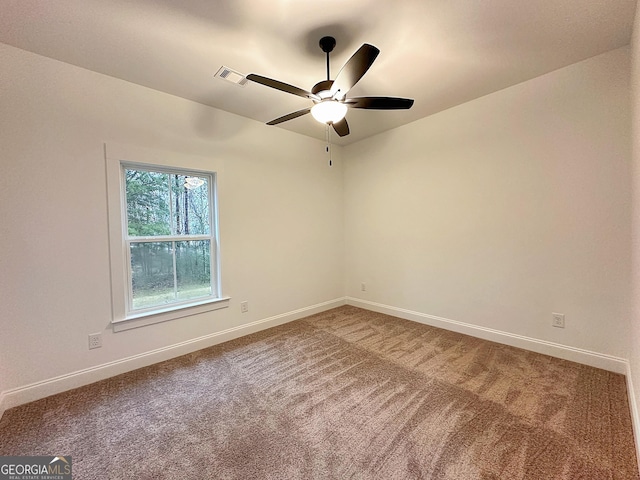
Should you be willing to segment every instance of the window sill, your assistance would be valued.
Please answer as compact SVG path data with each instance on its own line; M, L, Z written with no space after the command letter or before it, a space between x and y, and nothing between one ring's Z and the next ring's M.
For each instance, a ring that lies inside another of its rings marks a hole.
M111 323L114 332L124 331L140 327L154 324L203 313L229 307L230 296L186 305L181 305L143 313L133 314L121 320L113 320Z

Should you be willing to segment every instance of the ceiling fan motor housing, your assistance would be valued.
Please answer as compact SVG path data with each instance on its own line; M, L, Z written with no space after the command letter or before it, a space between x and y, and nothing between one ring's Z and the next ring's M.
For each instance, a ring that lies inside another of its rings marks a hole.
M330 91L333 84L333 80L326 80L317 83L312 89L312 93L318 96L322 99L330 97L331 95Z

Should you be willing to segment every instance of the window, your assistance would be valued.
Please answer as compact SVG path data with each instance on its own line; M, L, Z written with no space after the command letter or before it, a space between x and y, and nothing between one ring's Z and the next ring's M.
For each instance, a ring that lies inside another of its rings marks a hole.
M189 172L170 171L158 168L153 170L123 163L127 220L126 245L129 258L128 282L129 286L128 312L152 310L169 305L175 305L197 300L218 297L216 276L215 255L211 257L212 243L215 251L215 238L212 234L212 175Z
M163 164L152 164L113 159L106 155L109 205L113 319L114 330L118 331L194 314L227 306L228 299L221 296L216 198L216 172Z

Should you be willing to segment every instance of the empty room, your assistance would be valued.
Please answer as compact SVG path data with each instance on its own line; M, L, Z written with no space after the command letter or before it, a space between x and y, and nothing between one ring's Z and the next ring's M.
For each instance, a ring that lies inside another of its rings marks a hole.
M0 478L117 479L639 479L640 325L640 23L635 0L480 1L256 0L0 0L0 273Z

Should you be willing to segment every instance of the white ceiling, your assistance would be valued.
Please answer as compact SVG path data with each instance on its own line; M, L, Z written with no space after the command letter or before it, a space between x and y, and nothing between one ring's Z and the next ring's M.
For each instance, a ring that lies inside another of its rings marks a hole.
M326 77L325 56L317 44L321 36L333 35L338 43L331 57L332 79L353 52L366 41L382 50L372 67L348 96L396 96L416 99L412 110L398 111L350 110L347 116L352 134L335 142L345 145L629 43L637 0L201 0L0 0L0 42L264 122L311 105L311 101L250 82L243 88L212 76L223 65L245 74L256 73L307 89ZM325 128L307 115L270 128L284 128L324 140Z

